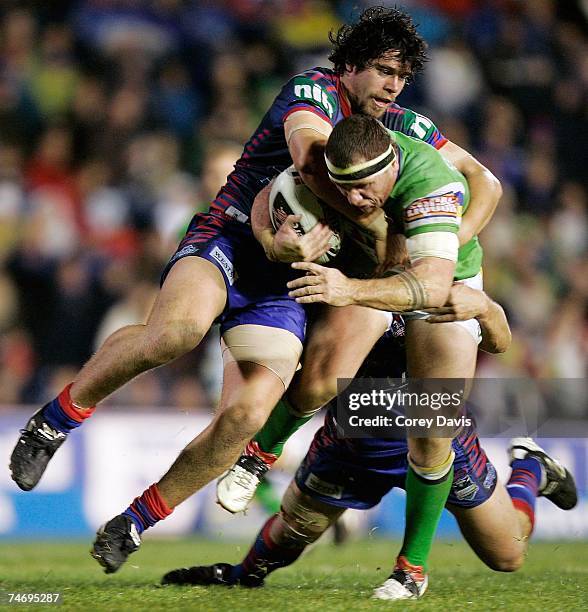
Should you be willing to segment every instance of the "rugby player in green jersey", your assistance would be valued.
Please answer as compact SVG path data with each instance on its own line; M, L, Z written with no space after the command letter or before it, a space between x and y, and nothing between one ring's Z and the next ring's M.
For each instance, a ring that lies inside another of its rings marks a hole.
M432 147L400 133L387 130L378 121L366 116L357 115L341 121L331 133L326 148L325 157L330 178L351 205L364 212L378 208L383 209L405 236L409 262L403 271L391 277L366 280L350 279L338 270L308 262L294 263L293 267L307 274L289 283L291 294L300 303L322 303L334 306L366 306L374 309L404 312L443 307L447 300L453 281L459 281L481 290L482 250L475 236L460 248L457 234L462 214L469 204L469 191L466 179ZM454 455L450 438L432 437L415 437L408 432L409 464L407 479L407 523L404 543L399 557L409 570L418 566L425 569L431 544L441 512L450 490ZM408 321L406 335L408 376L412 378L453 378L470 379L474 376L478 344L482 336L477 319L433 325L419 319ZM326 347L335 352L337 346Z

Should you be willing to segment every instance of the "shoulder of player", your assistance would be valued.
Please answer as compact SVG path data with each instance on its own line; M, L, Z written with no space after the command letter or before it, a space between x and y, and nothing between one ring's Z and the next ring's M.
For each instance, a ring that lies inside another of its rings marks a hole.
M329 121L335 117L339 111L340 105L337 90L337 77L332 70L325 68L313 68L293 76L283 88L279 100L283 105L284 101L289 109L289 113L296 111L296 107L308 107L313 112L310 107L315 107L327 117Z
M294 75L286 82L285 86L287 86L303 82L308 82L322 86L332 88L332 92L336 91L336 75L332 69L321 67L316 67L300 72Z
M462 191L467 182L461 173L444 159L438 150L421 140L396 131L390 131L391 135L399 149L400 159L400 169L396 185L399 189L392 190L398 195L404 194L405 190L412 195L415 188L420 188L429 191L433 187L449 184L458 191Z

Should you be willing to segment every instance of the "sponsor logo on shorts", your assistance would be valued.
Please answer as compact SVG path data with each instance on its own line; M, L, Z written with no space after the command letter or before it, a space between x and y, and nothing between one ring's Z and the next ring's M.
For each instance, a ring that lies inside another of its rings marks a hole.
M232 263L226 255L219 248L215 246L210 252L210 256L218 262L225 273L230 285L232 285L234 281L234 268Z
M186 245L173 256L171 261L175 261L183 257L195 254L199 250L196 246L192 245Z
M493 486L496 481L496 471L493 465L487 462L486 467L486 475L483 482L483 486L485 489L489 489Z
M393 318L392 323L390 327L390 331L393 337L397 338L400 337L404 337L405 333L405 324L402 316L397 314L393 314Z
M458 500L463 501L470 501L474 500L476 495L479 490L479 486L475 483L473 481L469 474L467 473L459 478L454 478L452 489L453 493Z
M343 486L329 483L321 479L311 472L306 479L305 484L308 488L322 495L336 499L341 499L344 490Z

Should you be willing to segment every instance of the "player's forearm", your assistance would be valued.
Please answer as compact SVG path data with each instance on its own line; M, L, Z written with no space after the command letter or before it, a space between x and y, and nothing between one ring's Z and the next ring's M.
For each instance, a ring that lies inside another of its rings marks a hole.
M463 216L459 233L460 245L465 244L480 232L492 217L502 193L502 188L498 179L487 169L472 158L461 171L467 179L470 190L470 199L468 207Z
M465 150L454 143L448 141L440 150L441 155L458 169L466 177L470 190L470 200L469 205L462 219L461 226L458 234L460 245L465 244L480 232L490 219L502 194L502 189L499 181L490 171Z
M498 304L486 296L487 305L485 311L477 317L481 327L482 335L481 349L489 353L504 353L510 346L512 338L510 328L503 308Z
M269 211L269 197L271 186L267 186L257 195L254 201L251 213L251 218L252 230L255 237L262 246L269 260L275 261L275 257L273 249L274 234Z
M412 265L403 272L387 278L364 280L350 280L350 296L354 304L390 311L407 311L426 308L433 308L442 306L447 300L452 283L455 265L452 261L435 258L423 258Z

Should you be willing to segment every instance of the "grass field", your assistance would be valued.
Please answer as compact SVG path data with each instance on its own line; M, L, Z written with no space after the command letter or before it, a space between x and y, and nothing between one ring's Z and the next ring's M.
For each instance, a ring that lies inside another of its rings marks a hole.
M149 540L117 574L106 576L88 554L89 542L62 543L0 543L0 589L4 592L62 592L63 604L59 609L121 610L288 611L326 610L335 611L400 609L441 610L580 610L588 610L588 543L536 543L532 545L525 568L515 574L498 574L487 569L462 542L440 541L435 543L431 564L430 589L422 601L394 604L370 601L371 590L386 578L397 543L375 539L334 547L330 545L315 546L298 563L271 576L265 588L250 590L241 588L161 587L157 585L164 572L177 567L221 561L236 562L243 556L247 546L192 539L181 541Z

